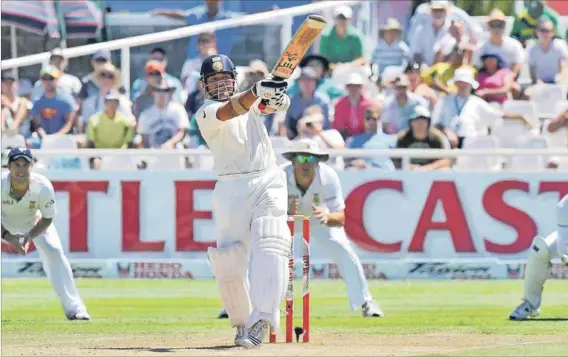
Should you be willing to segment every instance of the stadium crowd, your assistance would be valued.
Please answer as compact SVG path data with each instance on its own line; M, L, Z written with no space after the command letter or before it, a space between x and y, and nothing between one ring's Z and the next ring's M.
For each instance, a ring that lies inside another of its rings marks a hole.
M263 120L276 148L283 147L291 140L310 137L326 148L382 149L397 148L440 149L566 146L568 125L567 87L568 83L568 46L560 34L558 14L548 8L544 0L530 0L525 10L516 16L512 30L507 32L507 17L495 8L484 21L484 30L465 12L446 0L433 0L418 7L406 32L396 19L390 18L381 27L378 41L369 58L365 56L363 35L352 23L353 11L348 5L334 8L334 25L325 30L315 47L315 53L304 58L288 90L292 105L284 115L266 115ZM204 99L203 90L199 83L199 71L202 60L210 55L222 52L228 41L227 34L204 32L189 40L192 48L178 78L168 72L168 54L159 46L149 51L144 73L134 80L129 94L120 83L120 74L107 50L94 53L91 60L92 73L80 79L66 71L66 60L59 49L52 50L48 65L42 68L36 83L18 81L7 72L2 72L2 124L3 146L27 145L33 148L112 148L117 149L158 148L169 149L206 147L194 115ZM333 163L338 170L374 167L393 171L401 166L400 160L384 157L350 158L336 158ZM487 165L487 158L464 158L462 162L441 157L437 159L411 159L411 169L425 171L464 166ZM239 89L247 89L270 72L262 60L254 60L239 76ZM207 1L207 6L191 23L199 23L226 18L217 1ZM60 160L49 161L50 167L79 168L81 160ZM533 158L518 158L505 162L511 167L534 166ZM550 169L558 169L561 159L550 157L537 164ZM181 167L205 167L207 162L185 157ZM101 168L101 158L91 158L87 164L93 169ZM179 16L174 12L154 11L153 16ZM495 168L504 167L500 161Z

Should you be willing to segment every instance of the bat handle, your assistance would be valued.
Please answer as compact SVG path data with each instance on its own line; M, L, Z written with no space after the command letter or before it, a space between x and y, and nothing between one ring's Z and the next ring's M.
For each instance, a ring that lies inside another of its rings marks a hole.
M263 111L266 107L268 103L268 100L264 99L262 99L258 106L258 109L261 111ZM277 76L273 76L273 78L272 79L276 81L284 81L285 79L285 78Z

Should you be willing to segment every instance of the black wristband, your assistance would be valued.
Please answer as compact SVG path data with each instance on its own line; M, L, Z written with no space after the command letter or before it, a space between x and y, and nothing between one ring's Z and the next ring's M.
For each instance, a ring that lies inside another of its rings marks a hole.
M5 235L9 233L9 231L5 230L4 234L3 232L2 235L2 239L5 239Z

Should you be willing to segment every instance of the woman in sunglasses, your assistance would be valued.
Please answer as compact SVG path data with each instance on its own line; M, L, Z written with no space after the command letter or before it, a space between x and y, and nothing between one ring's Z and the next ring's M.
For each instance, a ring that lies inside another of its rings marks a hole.
M315 250L327 252L337 265L347 285L351 309L361 308L364 317L380 317L384 316L379 306L373 299L370 293L362 266L347 237L344 230L345 216L344 212L345 206L338 175L332 168L324 163L329 159L329 154L319 148L318 144L310 139L302 139L294 142L293 147L282 155L292 163L282 167L286 173L289 202L289 214L294 215L299 214L312 217L310 223L311 241Z

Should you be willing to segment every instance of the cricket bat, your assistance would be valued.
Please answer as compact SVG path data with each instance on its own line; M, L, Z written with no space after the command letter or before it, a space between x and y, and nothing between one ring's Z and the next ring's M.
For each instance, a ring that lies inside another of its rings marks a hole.
M284 81L290 77L316 38L327 25L327 21L324 17L317 15L309 15L296 32L286 47L283 54L277 62L271 73L275 80ZM263 111L267 103L267 100L262 100L258 107Z

